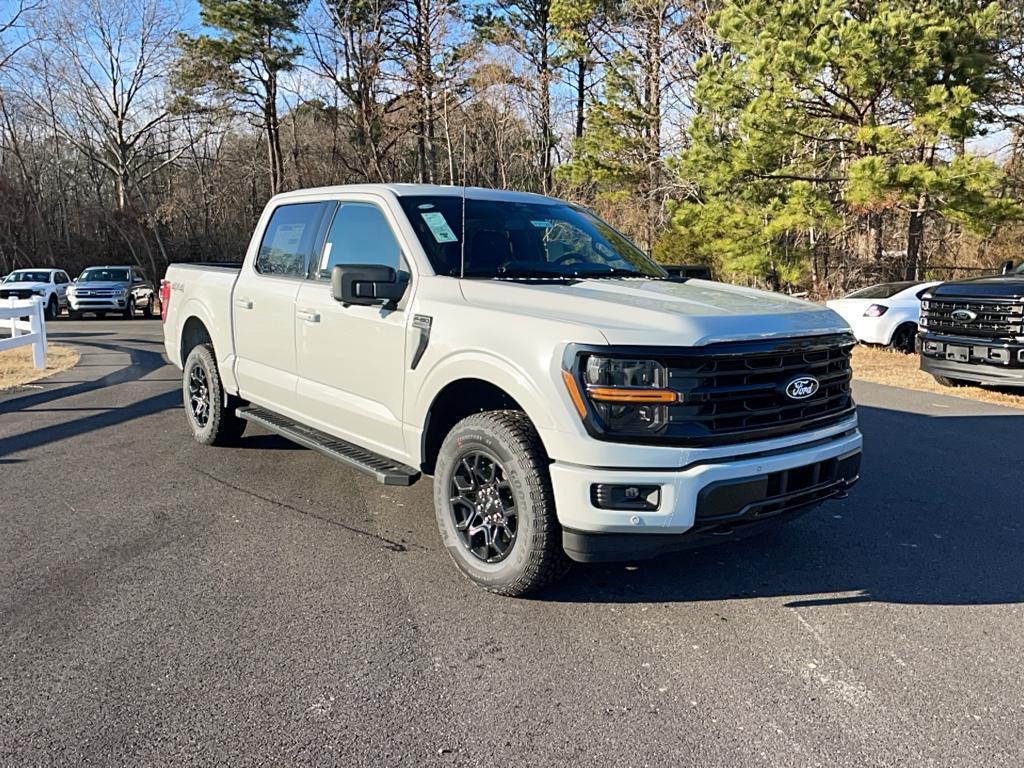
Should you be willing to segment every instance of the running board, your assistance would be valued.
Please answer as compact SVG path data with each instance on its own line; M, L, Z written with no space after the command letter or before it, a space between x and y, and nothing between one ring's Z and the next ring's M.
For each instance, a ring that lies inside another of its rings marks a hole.
M236 415L307 448L313 449L350 466L373 476L384 485L408 486L420 478L420 472L413 468L402 464L348 442L301 424L281 415L257 406L238 407Z

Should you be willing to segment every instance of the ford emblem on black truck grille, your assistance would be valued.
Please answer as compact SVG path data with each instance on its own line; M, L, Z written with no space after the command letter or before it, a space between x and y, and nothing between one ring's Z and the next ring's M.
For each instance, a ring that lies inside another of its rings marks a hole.
M801 376L791 380L786 384L784 389L786 396L793 400L802 400L810 397L818 391L820 384L818 379L813 376Z
M977 319L977 314L974 312L963 308L953 310L950 314L951 318L960 322L969 323Z

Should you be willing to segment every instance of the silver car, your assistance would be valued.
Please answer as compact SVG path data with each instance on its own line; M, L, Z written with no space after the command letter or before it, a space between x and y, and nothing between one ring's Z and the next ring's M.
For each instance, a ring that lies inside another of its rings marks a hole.
M77 318L86 313L102 314L117 313L126 318L133 317L137 309L142 309L147 318L155 315L156 299L152 285L134 267L126 266L108 267L91 267L84 270L67 292L69 313L72 318Z

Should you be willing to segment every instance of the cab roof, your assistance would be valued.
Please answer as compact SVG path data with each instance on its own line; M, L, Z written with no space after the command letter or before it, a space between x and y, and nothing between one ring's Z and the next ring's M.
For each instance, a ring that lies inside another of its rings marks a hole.
M422 196L446 196L459 197L464 194L471 199L541 204L562 204L564 201L534 193L484 188L442 185L396 183L386 184L360 184L331 186L294 190L276 195L272 200L279 201L294 198L314 196L331 197L348 193L374 193L389 192L397 197Z

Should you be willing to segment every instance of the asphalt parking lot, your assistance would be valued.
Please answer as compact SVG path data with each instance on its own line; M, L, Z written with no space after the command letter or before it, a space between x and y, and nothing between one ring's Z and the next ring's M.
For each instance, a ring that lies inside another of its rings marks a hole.
M532 600L489 596L460 577L440 547L426 480L409 489L390 488L252 427L237 449L204 448L190 440L180 408L178 371L163 363L159 321L54 322L51 338L80 346L82 363L65 374L0 396L0 765L285 765L1020 766L1024 756L1024 412L866 383L856 386L866 447L862 482L846 501L833 502L768 537L633 565L577 567L563 585Z

